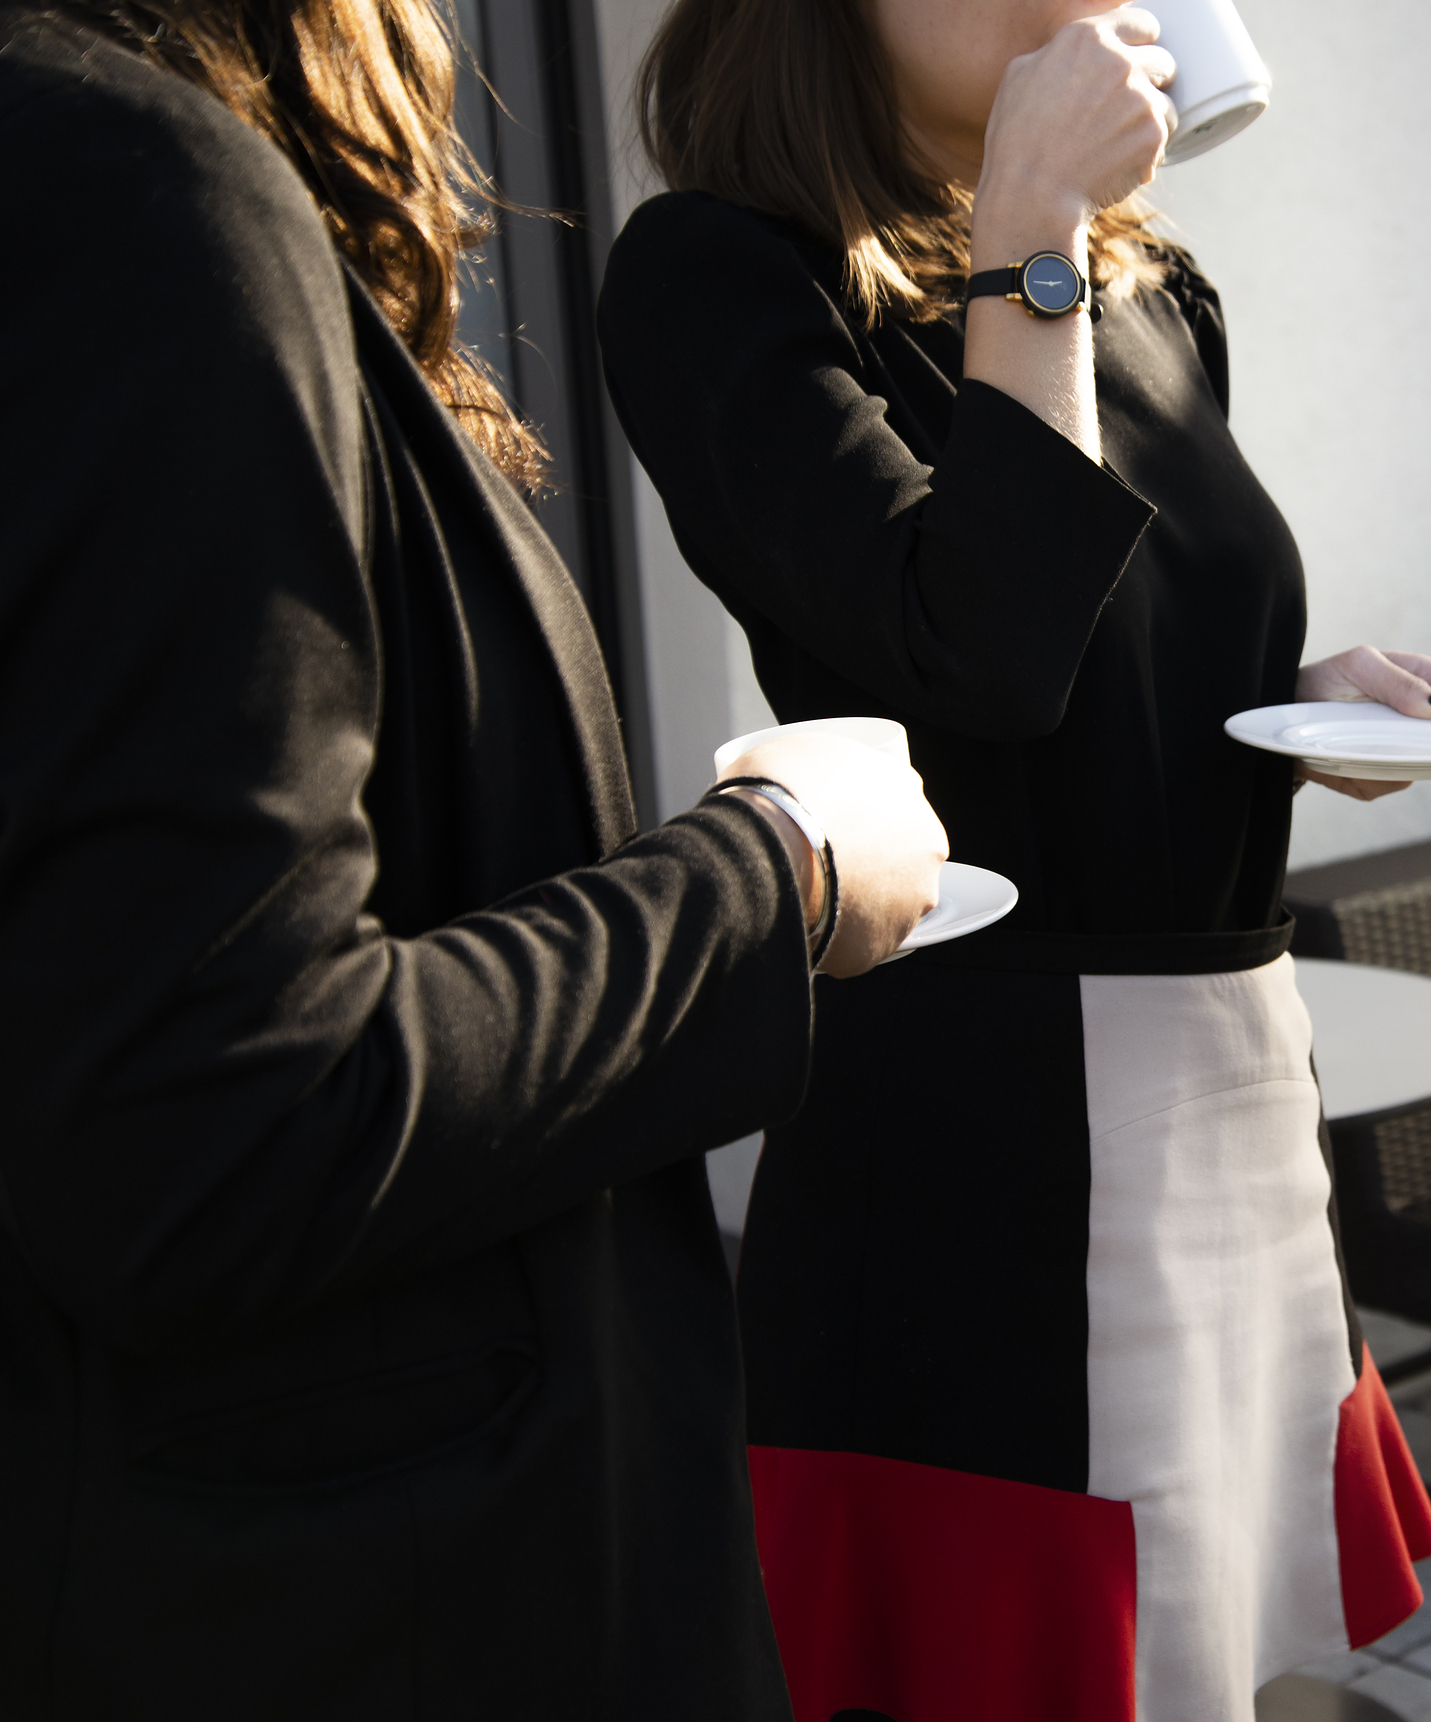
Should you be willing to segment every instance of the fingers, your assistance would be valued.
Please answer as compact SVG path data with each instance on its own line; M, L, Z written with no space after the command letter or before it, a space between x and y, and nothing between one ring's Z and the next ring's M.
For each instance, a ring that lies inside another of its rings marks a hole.
M1323 786L1338 793L1363 802L1370 802L1389 794L1396 793L1411 787L1411 782L1345 778L1321 773L1303 765L1299 774L1303 780Z
M1176 121L1163 87L1176 72L1171 57L1155 46L1157 25L1150 15L1127 8L1070 21L1039 51L1012 60L1004 73L987 134L979 210L986 226L992 208L998 223L1026 224L1029 209L1079 210L1085 218L1120 201L1151 178Z
M1160 110L1164 132L1164 140L1158 156L1157 164L1161 166L1167 146L1178 128L1179 120L1176 108L1171 100L1160 88L1154 92Z
M1137 50L1130 58L1153 86L1162 92L1170 88L1177 75L1177 65L1170 53L1160 47L1146 47Z
M1385 653L1364 645L1300 668L1296 688L1298 700L1367 701L1381 702L1404 715L1431 720L1431 660L1417 653Z
M1431 719L1431 684L1423 677L1388 660L1379 684L1384 689L1375 696L1384 704L1405 715L1425 719Z
M1135 7L1124 7L1104 15L1097 21L1107 24L1118 41L1135 50L1128 57L1154 88L1160 91L1167 91L1176 79L1177 67L1173 56L1164 48L1155 46L1161 34L1161 26L1155 15ZM1168 132L1170 136L1176 125L1176 111L1167 103Z
M1414 677L1431 687L1431 657L1422 654L1393 651L1387 651L1382 654L1393 664L1409 673Z
M1155 157L1148 166L1141 182L1146 185L1150 182L1158 166L1162 165L1167 147L1178 127L1178 116L1176 108L1162 87L1150 80L1147 93L1154 120L1160 131ZM1167 74L1167 82L1171 83L1175 68Z
M1115 10L1098 16L1098 21L1107 24L1121 41L1130 45L1154 43L1159 39L1162 30L1159 20L1150 12L1134 6L1120 6Z
M1431 718L1431 683L1382 652L1369 646L1360 646L1341 656L1341 667L1346 678L1364 695L1410 717ZM1410 657L1409 653L1396 655L1401 658Z

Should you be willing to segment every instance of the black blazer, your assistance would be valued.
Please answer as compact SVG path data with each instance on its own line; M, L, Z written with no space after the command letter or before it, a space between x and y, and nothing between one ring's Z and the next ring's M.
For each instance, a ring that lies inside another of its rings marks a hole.
M345 278L311 201L280 155L203 93L70 26L0 9L0 117L16 251L0 282L0 1579L0 1715L8 1722L390 1722L464 1717L749 1722L789 1718L750 1533L732 1303L699 1155L798 1106L808 1060L809 988L800 904L783 851L751 810L723 801L636 838L618 731L596 642L562 565L515 495L458 433L365 291Z

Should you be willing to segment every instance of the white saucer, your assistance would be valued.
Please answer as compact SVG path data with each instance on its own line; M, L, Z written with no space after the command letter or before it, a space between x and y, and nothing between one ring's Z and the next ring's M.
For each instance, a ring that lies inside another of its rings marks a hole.
M918 923L901 946L884 961L894 961L920 948L954 939L981 929L1006 915L1018 902L1018 891L1010 880L994 872L961 863L947 862L941 868L939 904Z
M1431 719L1410 718L1376 702L1306 702L1266 707L1240 713L1226 720L1225 731L1236 740L1257 748L1297 758L1312 769L1330 775L1366 779L1399 781L1431 779Z

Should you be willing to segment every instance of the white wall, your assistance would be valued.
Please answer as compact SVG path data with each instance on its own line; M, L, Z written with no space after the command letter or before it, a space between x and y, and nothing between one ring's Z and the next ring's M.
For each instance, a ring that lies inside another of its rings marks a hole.
M1253 467L1289 519L1301 546L1309 584L1309 656L1322 656L1359 642L1431 651L1431 320L1420 298L1431 289L1431 158L1424 131L1431 49L1431 7L1426 0L1379 0L1376 5L1348 6L1341 0L1239 0L1240 9L1274 76L1273 100L1266 114L1244 134L1209 155L1165 171L1153 192L1222 292L1231 333L1233 428ZM1311 786L1297 800L1292 862L1303 865L1431 837L1431 782L1367 807Z

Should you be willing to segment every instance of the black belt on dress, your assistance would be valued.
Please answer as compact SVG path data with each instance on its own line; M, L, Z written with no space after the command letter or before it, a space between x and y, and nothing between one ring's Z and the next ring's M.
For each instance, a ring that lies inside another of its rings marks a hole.
M1269 964L1289 949L1296 919L1289 914L1270 928L1210 933L1058 933L1010 928L998 923L968 936L918 950L907 960L956 969L1051 974L1121 975L1187 975L1246 971Z

